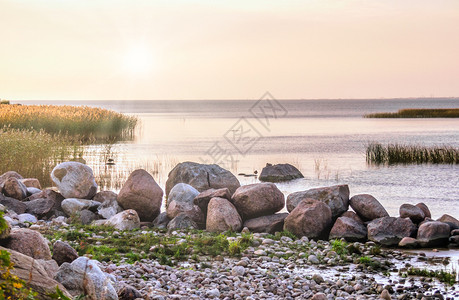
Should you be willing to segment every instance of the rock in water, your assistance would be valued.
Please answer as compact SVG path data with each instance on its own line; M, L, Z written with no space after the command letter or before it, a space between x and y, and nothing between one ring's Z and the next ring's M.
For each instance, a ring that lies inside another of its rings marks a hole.
M274 234L276 232L280 232L283 230L285 218L288 216L288 213L281 213L250 219L244 222L243 227L247 227L251 232L257 232L262 233L262 232Z
M147 171L140 169L132 172L119 193L117 200L121 207L125 209L134 209L137 213L141 221L150 222L154 220L159 215L163 196L163 192L152 176Z
M170 172L166 184L166 196L168 196L172 188L178 183L186 183L192 186L201 192L202 192L211 188L218 189L227 187L232 195L240 185L240 184L237 178L229 171L215 164L201 164L193 162L183 162L174 167Z
M208 206L208 210L206 224L206 230L212 232L222 232L230 230L233 231L240 231L242 227L242 220L236 209L233 204L226 199L216 197L211 199Z
M47 242L43 236L38 232L30 229L22 228L15 228L11 230L10 237L5 246L6 247L33 258L38 259L43 259L47 260L51 259L51 253Z
M307 199L300 202L290 214L286 218L284 221L284 229L293 233L299 237L305 236L309 238L318 239L327 239L332 225L332 215L330 207L323 202L312 199Z
M274 165L268 164L263 168L259 178L260 181L271 182L280 182L287 181L299 178L305 178L302 174L297 168L292 165L288 164L278 164Z
M389 217L389 215L385 209L377 199L372 196L368 194L360 194L352 197L349 201L351 207L363 221L371 221L375 219L385 217Z
M459 229L459 220L458 220L452 216L448 215L449 214L444 214L436 221L439 221L445 223L446 223L450 226L451 230L458 229Z
M418 229L417 238L418 241L422 247L428 247L439 246L447 244L450 234L450 226L446 223L438 221L432 221L428 222L425 222L420 225Z
M368 239L381 244L387 246L397 245L404 237L408 237L412 236L416 229L416 227L410 219L408 218L383 217L383 218L376 219L371 222L367 225L368 233Z
M405 218L407 217L411 219L413 223L417 224L421 222L425 219L425 214L423 210L419 207L414 205L408 204L402 204L399 209L400 216L401 218Z
M421 203L416 204L416 206L420 208L423 211L426 218L431 218L431 213L429 209L426 204L425 204L421 202Z
M358 222L354 219L346 217L339 217L335 222L330 232L329 239L340 239L342 238L349 242L362 242L366 240L367 236L367 229L362 222Z
M239 187L232 196L232 202L243 219L245 220L273 214L281 210L285 205L284 194L272 183L259 183L255 184L252 184Z
M109 219L108 220L105 224L113 227L118 230L132 230L138 228L140 228L140 220L136 211L131 209L120 212Z
M292 193L287 197L287 210L290 212L302 201L306 199L312 199L323 202L329 206L332 212L332 218L335 219L341 215L348 210L349 204L349 189L348 185L337 185L328 187L316 188L298 192Z
M56 166L51 173L51 178L58 188L61 194L66 198L92 199L92 197L96 194L98 186L96 184L92 169L86 165L78 162L65 162Z
M60 282L73 296L77 296L81 294L87 294L89 299L113 300L118 298L116 291L112 284L112 283L107 274L102 271L97 264L97 261L88 259L87 257L79 257L70 264L68 263L63 263L60 267L55 277L56 281Z

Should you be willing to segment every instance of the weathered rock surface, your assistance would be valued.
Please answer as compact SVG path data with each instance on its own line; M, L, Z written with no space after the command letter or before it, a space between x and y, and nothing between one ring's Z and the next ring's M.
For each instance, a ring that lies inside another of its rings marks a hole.
M262 216L271 215L281 210L285 205L284 194L279 190L275 184L271 183L257 183L239 187L233 194L231 202L233 203L243 220L251 219Z
M328 187L316 188L298 192L292 193L287 197L287 209L289 212L293 211L296 206L302 201L306 199L312 199L323 202L329 206L332 212L332 218L335 219L341 215L348 210L349 204L349 189L348 185L337 185Z
M47 260L51 259L51 253L48 244L46 240L39 232L25 228L12 228L9 239L5 242L5 247L9 248L18 252L36 259L43 259Z
M51 178L58 188L61 194L66 198L91 199L96 194L98 186L96 184L92 169L86 165L78 162L71 161L62 163L56 166L51 173Z
M135 209L141 221L151 222L159 215L163 196L163 192L152 176L147 171L140 169L131 173L118 195L117 200L121 207L125 209Z
M215 189L211 188L213 189L209 189L202 192L194 198L193 203L199 207L204 214L206 217L207 215L207 211L209 200L215 197L223 198L228 200L231 201L231 194L228 188Z
M0 246L0 250L7 250L10 254L10 260L14 265L14 269L10 272L17 276L21 279L28 283L28 284L34 291L38 293L37 298L40 299L55 299L49 296L49 295L56 292L56 285L62 291L64 295L70 298L71 296L65 288L59 283L49 276L47 271L43 268L42 264L38 263L32 258L28 256L18 252L11 249L7 249Z
M56 281L60 282L64 286L65 286L72 296L77 296L85 293L89 299L108 299L106 300L118 299L116 291L112 284L112 283L108 276L100 269L95 260L91 260L85 257L80 257L71 263L63 263L60 267L58 272L55 277Z
M206 230L212 232L223 232L229 230L236 231L240 231L242 227L242 220L235 206L229 201L227 199L215 197L211 199L208 205L207 219L206 222Z
M62 209L61 204L64 199L65 199L61 194L50 188L42 190L40 193L34 194L28 197L29 201L31 201L39 199L49 199L53 201L54 205L52 209L49 213L49 215L56 217L62 216L66 215L65 214Z
M67 216L71 216L80 212L83 210L87 209L91 211L95 212L100 205L101 203L96 201L83 199L72 198L68 198L63 201L62 200L61 206L63 210L67 215Z
M364 223L362 219L353 211L347 211L340 216L342 217L347 217L353 219L357 222L360 223Z
M407 217L411 219L413 223L417 224L423 221L426 217L424 212L420 207L410 204L402 204L399 209L400 217L403 218L407 218Z
M445 223L446 223L450 226L451 230L458 229L459 229L459 220L458 220L452 216L448 215L449 214L444 214L436 221L439 221Z
M430 222L425 222L419 226L417 236L418 241L422 247L428 247L444 245L447 243L450 235L450 226L446 223L438 221L432 221Z
M374 220L367 225L368 233L368 239L386 246L396 245L405 237L411 237L417 228L409 218L382 217Z
M174 186L169 195L168 200L168 204L166 210L167 216L171 220L181 213L186 213L197 223L200 228L205 228L205 217L203 213L199 207L193 204L194 198L200 193L196 189L189 185L184 183L179 183Z
M70 263L74 261L74 260L78 258L78 252L67 243L62 241L56 241L53 245L53 252L52 259L56 261L59 266L63 264L65 262Z
M140 292L137 289L130 285L126 284L121 284L121 286L118 291L118 294L119 300L133 300L137 299L142 298L142 296Z
M102 217L106 219L108 219L119 213L123 211L123 208L118 204L117 200L117 196L114 192L115 196L108 197L104 197L105 200L102 203L97 209L98 214ZM102 197L98 197L98 200L103 200ZM99 202L101 201L93 200Z
M75 222L76 222L80 223L84 225L88 225L92 223L94 221L98 219L98 216L92 211L88 209L83 209L76 214L70 217L74 218Z
M211 188L218 189L227 187L232 195L240 185L240 184L237 178L229 171L215 164L203 164L192 162L183 162L174 167L170 172L166 184L166 196L168 196L171 189L178 183L186 183L192 186L201 192L202 192Z
M243 227L247 227L251 232L264 232L274 234L275 232L279 232L283 231L284 223L285 218L288 216L288 213L281 213L250 219L244 222Z
M299 178L305 178L302 174L297 168L290 164L279 164L273 165L268 163L263 169L259 177L259 181L272 182L280 182L287 181Z
M169 222L167 226L168 232L170 232L177 229L199 229L199 227L197 223L193 221L193 219L186 213L181 213L178 215Z
M372 196L368 194L360 194L352 197L349 201L349 203L352 208L363 221L371 221L375 219L384 217L388 217L389 215L385 209L377 199Z
M14 177L10 177L4 181L3 184L2 192L5 196L13 198L18 200L22 200L26 198L27 196L27 187L18 179Z
M26 208L26 212L34 215L39 219L43 219L47 218L51 216L53 211L52 210L55 204L51 199L45 198L41 198L43 199L38 199L30 201L25 202Z
M26 178L24 179L20 179L21 182L27 187L31 187L36 188L41 190L42 188L40 183L38 179L34 178Z
M34 215L27 213L22 214L18 215L18 219L19 223L25 225L25 224L29 225L31 223L33 224L38 222L38 220ZM29 224L27 224L28 222Z
M344 239L349 242L361 242L366 240L367 236L367 229L362 222L359 222L352 218L346 217L339 217L335 222L330 232L329 239Z
M9 178L23 179L23 177L18 173L14 171L9 171L7 172L6 172L1 175L0 176L0 191L3 187L3 185L5 181Z
M422 203L419 203L415 205L420 208L423 212L426 218L431 218L431 213L429 209L426 204Z
M415 248L419 247L419 243L417 239L410 237L405 237L399 242L398 246L404 248Z
M175 201L180 203L184 203L188 204L192 206L194 198L199 195L200 192L192 186L188 184L184 183L177 183L170 191L168 197L168 201L167 206L168 206L170 202Z
M332 215L330 207L323 202L312 199L307 199L300 202L291 212L284 221L284 230L287 230L295 234L296 236L301 237L305 236L309 238L318 239L327 239L332 225Z
M170 221L171 220L167 217L167 213L165 212L163 212L159 214L152 223L154 227L161 228L167 228L167 226Z
M23 202L19 200L9 197L7 197L0 193L0 204L4 205L7 209L13 211L18 214L24 213L26 210L26 204Z
M132 230L138 228L140 228L140 220L136 211L131 209L120 212L109 219L107 221L105 224L113 227L118 230Z
M101 192L96 193L92 200L102 203L103 203L109 200L110 201L116 201L118 195L114 192L110 191L99 191Z

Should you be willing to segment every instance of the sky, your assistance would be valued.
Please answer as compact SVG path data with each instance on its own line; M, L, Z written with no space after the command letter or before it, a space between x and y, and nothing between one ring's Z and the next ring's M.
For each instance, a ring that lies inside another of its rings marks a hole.
M347 0L229 0L169 0L165 1L145 0L126 1L112 0L0 0L0 98L14 100L79 100L257 99L267 91L279 99L367 98L424 97L459 97L459 0L387 0L383 1Z

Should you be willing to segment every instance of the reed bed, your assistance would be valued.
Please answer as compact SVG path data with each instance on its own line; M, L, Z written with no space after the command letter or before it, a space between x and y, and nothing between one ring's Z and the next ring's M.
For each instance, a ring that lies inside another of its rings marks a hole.
M77 159L83 157L83 149L76 140L68 136L60 134L51 135L43 130L38 131L26 129L16 129L4 128L0 130L0 174L13 170L25 177L38 178L43 187L52 186L52 182L50 178L50 174L55 165L64 161Z
M89 140L93 139L100 140L105 140L109 139L114 140L132 137L137 123L137 117L128 116L109 110L84 106L70 106L66 105L62 106L52 105L18 105L0 105L0 128L5 126L15 129L27 129L42 130L48 133L55 134L64 134L78 136L83 140Z
M397 112L393 113L378 113L368 114L363 117L368 118L459 118L459 108L451 108L447 109L402 109Z
M381 164L420 164L424 163L439 164L455 164L459 163L459 149L448 146L438 146L428 147L416 145L411 145L389 144L385 146L379 143L371 143L367 146L366 153L366 159L368 163Z

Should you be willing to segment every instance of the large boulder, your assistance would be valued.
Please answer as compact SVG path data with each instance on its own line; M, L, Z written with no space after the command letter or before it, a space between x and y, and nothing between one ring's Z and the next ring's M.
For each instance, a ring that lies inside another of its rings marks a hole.
M206 219L204 214L198 206L188 203L182 202L172 201L167 208L166 213L168 218L171 220L180 214L186 214L198 225L199 229L205 229L205 223Z
M26 199L27 195L27 188L21 181L14 177L9 177L3 184L2 192L5 196L20 200Z
M232 197L232 202L238 211L241 217L245 220L273 214L281 210L285 205L284 194L279 190L275 184L271 183L257 183L239 187L234 193Z
M423 212L426 218L431 218L431 213L429 209L426 204L425 204L421 202L421 203L416 204L416 206L420 208Z
M372 220L384 217L389 217L389 215L385 209L377 199L372 196L368 194L360 194L352 197L349 201L351 207L363 221L372 221Z
M9 178L23 179L23 177L18 173L14 171L9 171L7 172L6 172L1 175L0 176L0 191L3 187L3 185L5 181Z
M30 201L25 202L26 206L26 212L34 215L39 219L43 219L47 218L51 216L53 211L52 210L55 204L52 199L46 198L40 198L42 199L38 199Z
M101 203L96 201L83 199L70 198L66 198L61 204L61 206L64 212L69 216L75 215L83 210L87 209L91 211L95 212L100 205Z
M416 227L410 219L408 218L383 217L374 220L367 225L368 233L368 239L375 242L379 243L385 246L389 246L396 245L405 237L411 237L414 233L416 231Z
M11 249L7 249L0 246L0 250L7 251L10 253L10 261L13 263L14 267L10 272L26 282L31 289L37 293L37 299L54 299L56 298L48 295L50 295L56 292L56 286L60 289L65 296L71 298L71 296L65 288L65 287L53 279L41 264L31 257L18 252Z
M26 204L23 202L19 200L9 197L7 197L0 193L0 204L4 206L9 210L13 211L18 214L21 214L25 212L26 210Z
M401 218L409 218L411 219L413 223L417 224L423 221L426 217L424 212L420 207L410 204L402 204L399 209L399 213Z
M131 230L135 229L140 228L140 220L136 211L131 209L120 212L109 219L107 221L105 224L113 227L118 230Z
M323 202L312 199L305 199L298 204L284 220L284 230L289 231L300 237L306 236L306 237L314 239L327 239L332 225L332 213L330 207Z
M204 214L206 217L207 215L207 211L209 200L215 197L223 198L228 200L231 201L231 194L228 188L222 188L220 189L209 189L202 192L194 198L193 203L199 207Z
M21 182L28 188L30 187L35 188L41 190L42 188L40 183L38 179L34 178L26 178L24 179L20 179Z
M51 259L51 253L47 242L45 238L38 232L30 229L24 228L13 228L11 231L10 236L8 240L6 240L5 247L9 248L18 252L36 259L43 259L47 260Z
M445 223L446 223L450 226L451 230L458 229L459 229L459 220L458 220L452 216L447 214L443 214L437 221L439 221Z
M113 286L109 276L100 269L97 261L88 259L87 257L79 257L71 263L63 263L60 267L55 277L55 280L61 283L70 293L73 297L84 294L90 299L113 300L118 298L115 288Z
M97 187L92 169L87 165L77 162L72 161L68 162L64 162L56 166L51 173L51 178L58 188L61 194L66 198L92 199L92 197L96 194L98 186Z
M288 164L279 164L273 165L268 163L263 169L259 177L259 181L272 182L280 182L287 181L299 178L305 178L302 174L297 168L292 165Z
M329 239L344 239L349 242L361 242L366 241L367 235L367 229L363 223L359 222L352 218L342 216L337 219L334 224L331 230L329 235Z
M222 198L215 197L210 200L208 207L206 225L206 230L212 232L222 232L230 230L233 231L240 231L242 227L242 220L235 207L231 202L226 199Z
M163 192L152 176L146 171L142 169L139 169L132 172L120 191L117 200L121 207L125 209L134 209L137 213L141 221L151 222L159 215L162 202Z
M215 164L203 164L192 162L184 162L178 164L169 172L166 184L166 196L168 196L172 188L178 183L186 183L192 186L201 192L211 188L218 189L227 187L232 195L240 185L240 184L237 178L229 171Z
M56 261L59 266L66 262L69 263L73 262L74 260L78 258L78 254L76 250L67 243L59 240L60 241L56 241L53 245L53 253L52 258Z
M200 192L196 189L190 185L185 183L178 183L171 189L167 198L167 203L166 207L173 201L184 203L188 204L192 206L194 198L199 195Z
M288 216L288 213L280 213L271 215L258 217L256 218L250 219L244 222L243 227L247 227L251 232L257 232L262 233L262 232L274 234L275 232L279 232L283 230L285 218Z
M447 244L450 234L451 230L449 224L438 221L431 221L429 222L425 222L420 225L418 229L417 238L418 241L422 247L429 247L445 245Z
M55 217L64 216L65 214L63 211L61 206L62 202L65 198L61 194L50 188L46 189L45 189L39 193L35 194L32 195L28 197L29 201L31 201L39 199L49 199L53 201L54 205L52 209L49 213L50 214Z
M348 210L349 204L349 189L348 185L338 185L334 186L326 187L310 189L305 191L296 192L291 194L287 197L287 209L289 212L293 211L296 206L302 201L306 199L314 199L322 202L328 205L332 212L332 218L335 219Z

